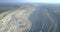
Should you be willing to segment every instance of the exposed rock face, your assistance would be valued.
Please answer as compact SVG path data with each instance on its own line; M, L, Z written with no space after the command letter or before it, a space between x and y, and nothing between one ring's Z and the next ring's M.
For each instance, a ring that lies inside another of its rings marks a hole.
M30 29L32 24L31 23L28 18L31 13L35 10L35 7L27 6L23 7L22 7L16 10L17 11L11 11L13 10L5 12L0 14L0 32L29 32Z

